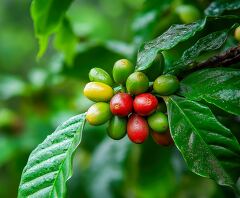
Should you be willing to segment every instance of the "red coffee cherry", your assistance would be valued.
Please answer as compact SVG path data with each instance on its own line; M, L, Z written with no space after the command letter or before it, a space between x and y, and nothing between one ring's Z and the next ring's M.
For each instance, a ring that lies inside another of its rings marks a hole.
M158 144L164 146L168 146L173 144L174 142L172 138L169 130L168 129L165 133L151 132L151 135L154 141Z
M132 114L129 118L127 125L127 133L130 140L135 143L140 144L144 142L147 138L149 133L149 129L147 121L142 117L136 114Z
M136 113L142 116L146 116L151 114L152 113L156 110L158 105L158 101L156 97L153 95L149 93L144 93L135 97L134 101L133 102L133 106Z
M110 107L112 114L120 116L126 116L132 112L133 105L133 101L132 96L126 93L119 93L115 95L114 95L111 100L110 103Z

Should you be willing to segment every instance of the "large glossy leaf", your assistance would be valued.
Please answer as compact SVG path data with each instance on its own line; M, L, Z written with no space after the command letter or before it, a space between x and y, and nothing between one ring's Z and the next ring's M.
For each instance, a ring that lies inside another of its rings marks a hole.
M205 14L209 16L218 16L222 14L227 11L232 11L240 9L240 4L239 0L218 0L213 2L209 5L209 7L205 10Z
M83 127L85 122L85 114L81 114L71 118L58 127L55 132L50 135L32 152L26 165L23 171L21 180L19 188L18 197L36 197L47 198L64 197L66 192L66 181L71 177L72 173L72 157L75 150L79 144L81 140Z
M32 2L31 9L31 13L34 23L34 27L36 35L38 38L40 47L38 55L39 57L42 56L45 51L47 47L48 41L48 36L54 32L55 32L58 27L61 23L66 11L70 5L72 1L73 0L62 0L61 3L57 0L33 0Z
M211 33L204 37L199 39L193 46L184 51L183 55L182 56L179 60L174 63L172 67L166 67L164 73L168 73L177 75L178 74L183 71L187 69L193 68L196 64L193 64L202 53L207 52L213 51L219 49L225 42L227 38L229 30L221 30L223 31L219 31Z
M196 101L204 100L219 107L228 112L236 115L240 115L240 69L222 68L210 68L208 69L202 70L195 72L191 74L181 81L181 85L180 94L192 100L198 100Z
M236 139L233 135L230 130L226 128L217 120L208 107L196 102L176 96L172 96L167 99L167 104L171 134L177 147L182 154L189 168L195 173L201 176L208 177L214 179L218 184L228 186L234 188L235 190L239 189L237 182L240 176L240 146Z
M147 69L151 64L155 58L158 52L170 49L177 45L179 43L188 39L193 36L199 31L203 29L207 19L203 19L198 21L194 23L188 24L173 25L165 32L161 35L155 39L151 41L144 44L141 48L138 54L136 70L140 71L143 70Z

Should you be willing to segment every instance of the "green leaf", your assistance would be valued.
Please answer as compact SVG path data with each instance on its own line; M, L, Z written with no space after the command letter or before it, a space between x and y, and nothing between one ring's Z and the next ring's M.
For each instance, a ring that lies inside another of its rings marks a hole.
M240 69L222 68L210 68L195 72L191 74L181 81L180 91L180 95L184 96L192 100L198 100L196 101L204 100L219 107L220 108L228 112L236 115L240 115Z
M161 35L155 39L151 41L144 44L140 49L139 54L138 52L136 71L141 71L147 69L151 64L155 58L157 56L158 52L171 49L179 43L184 41L195 35L196 33L197 32L203 29L206 23L206 19L205 19L189 24L173 25L165 32Z
M55 48L64 53L66 63L69 65L72 65L73 59L75 55L77 46L77 42L78 42L77 38L73 32L70 22L65 18L62 23L57 32L56 35L54 42Z
M208 107L196 102L176 96L172 96L167 99L167 104L171 134L177 147L182 154L189 168L195 173L201 176L214 179L218 184L231 187L236 190L239 189L239 185L237 188L237 181L240 176L240 146L235 137L230 130L226 128L217 120Z
M44 54L47 49L48 45L48 36L44 35L43 36L41 35L38 36L36 35L38 39L39 49L37 55L37 59L40 59Z
M240 4L239 0L232 0L228 1L224 0L220 0L212 2L209 6L205 11L205 14L208 16L219 16L223 14L224 12L229 11L227 12L232 11L240 9Z
M88 185L89 197L94 198L99 198L99 194L101 197L112 198L116 197L119 192L122 188L125 177L124 176L125 166L129 151L132 145L127 138L122 139L118 141L115 141L107 137L96 149L96 150L93 154L90 169L88 175Z
M81 114L71 118L58 127L55 132L50 135L31 153L26 166L23 171L21 180L19 188L18 197L45 197L53 197L51 198L60 197L64 197L66 192L66 184L67 180L71 177L72 173L72 157L75 150L80 143L82 135L82 131L84 126L85 120L85 114Z
M204 52L208 52L213 51L218 49L224 44L227 39L229 31L230 30L224 29L226 30L223 30L211 33L204 37L199 39L193 46L184 51L183 55L182 56L179 60L174 63L172 67L166 67L164 73L168 73L177 75L178 74L183 71L194 67L197 64L194 64L197 60Z
M41 57L44 53L47 47L48 43L48 37L57 30L58 27L61 23L66 11L70 5L72 1L73 0L62 0L60 4L58 0L33 0L31 6L31 13L34 23L35 34L39 40L39 48L38 57Z

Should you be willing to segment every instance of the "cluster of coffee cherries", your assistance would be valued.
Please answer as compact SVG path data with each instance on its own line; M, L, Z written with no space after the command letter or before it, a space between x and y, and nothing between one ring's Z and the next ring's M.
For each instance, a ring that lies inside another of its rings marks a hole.
M114 64L112 73L114 81L107 72L100 68L92 68L89 73L89 78L91 82L87 83L84 89L84 95L89 99L95 102L88 110L86 116L87 121L92 125L100 125L109 121L107 129L107 134L113 139L118 140L122 138L127 134L131 141L138 144L143 143L148 137L151 134L155 142L162 145L169 145L173 143L171 136L169 132L168 119L166 113L166 106L161 97L173 94L179 87L179 81L174 75L159 75L152 84L144 72L134 72L134 66L128 59L120 59Z

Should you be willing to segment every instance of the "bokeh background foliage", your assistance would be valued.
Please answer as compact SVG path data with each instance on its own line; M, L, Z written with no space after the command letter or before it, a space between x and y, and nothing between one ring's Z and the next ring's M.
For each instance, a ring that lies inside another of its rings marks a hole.
M92 103L82 96L83 85L88 81L88 71L93 67L101 67L110 73L113 63L120 58L128 58L136 63L136 54L141 44L158 36L166 30L172 24L182 22L176 11L176 7L182 4L192 4L198 8L202 16L204 9L212 2L207 0L184 1L180 0L150 0L143 2L143 0L113 0L80 0L48 1L17 1L1 0L0 5L0 42L0 151L0 197L16 197L21 174L31 151L41 142L60 124L71 116L85 112ZM86 124L83 134L82 142L76 151L73 163L74 176L68 182L67 197L96 198L100 195L107 198L116 197L133 197L146 198L150 197L163 198L174 197L179 198L194 197L236 197L234 193L227 188L219 186L210 179L202 178L195 175L188 170L179 152L175 147L165 148L158 146L149 138L147 142L142 145L133 145L126 138L118 142L108 139L105 132L106 126L93 127ZM181 57L181 53L195 42L197 38L202 37L224 25L228 28L228 22L223 20L218 23L214 22L214 28L210 22L204 30L186 43L180 44L165 54L167 64L171 64ZM240 127L239 118L226 113L215 107L211 107L224 125L228 126L239 139L239 131ZM223 51L237 43L230 32L226 42L218 51ZM205 53L203 57L197 57L203 59L212 54ZM30 14L35 21L35 34L32 20ZM44 20L40 20L44 16Z

